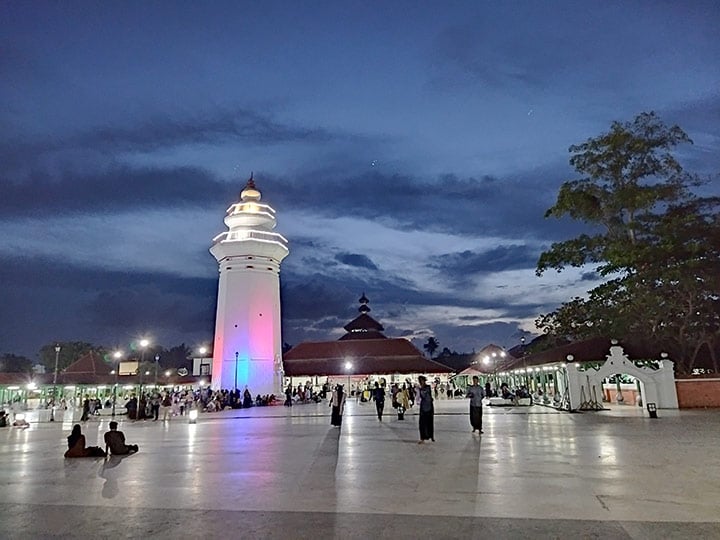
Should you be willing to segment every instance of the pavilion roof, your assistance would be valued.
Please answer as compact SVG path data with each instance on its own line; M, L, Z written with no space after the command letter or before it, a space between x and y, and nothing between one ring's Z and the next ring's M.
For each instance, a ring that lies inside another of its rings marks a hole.
M403 338L384 338L376 339L343 340L322 342L307 342L301 343L286 353L283 358L286 376L315 375L352 375L376 373L398 373L402 374L419 373L449 373L451 369L437 362L426 359L411 342ZM352 362L352 369L346 369L346 362Z
M96 352L90 351L68 366L62 373L65 374L76 374L109 375L112 369L111 364L106 363L102 357Z
M486 369L483 369L482 365L476 363L476 364L471 365L466 368L462 371L457 374L458 375L472 376L475 375L486 375L493 372Z
M585 340L572 342L547 350L517 358L511 357L498 368L502 370L514 369L527 366L534 366L559 362L569 362L567 356L572 354L572 362L580 362L604 360L609 351L613 341L607 337L596 337ZM635 359L660 359L661 348L659 345L655 347L629 340L618 340L618 345L622 346L628 356Z
M372 317L366 313L362 313L343 327L344 329L349 332L360 330L374 330L380 332L384 331L384 327Z

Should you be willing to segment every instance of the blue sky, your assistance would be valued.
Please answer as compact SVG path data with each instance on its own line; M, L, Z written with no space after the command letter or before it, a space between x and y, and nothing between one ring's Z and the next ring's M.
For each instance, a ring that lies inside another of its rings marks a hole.
M209 343L213 330L217 267L208 250L212 238L223 230L222 217L252 170L265 199L278 211L278 230L290 240L291 252L282 269L284 340L332 339L356 312L357 300L365 290L374 314L394 336L404 335L423 343L431 334L451 350L470 351L492 342L510 347L534 328L534 318L595 284L591 268L535 277L536 258L550 243L579 233L581 224L542 218L562 182L573 178L567 147L607 130L613 120L625 121L650 109L686 130L696 144L678 151L687 169L712 177L708 189L717 193L720 167L720 7L714 2L367 2L239 2L5 3L0 20L0 258L0 351L34 355L42 344L55 340L84 340L122 347L142 334L165 345Z

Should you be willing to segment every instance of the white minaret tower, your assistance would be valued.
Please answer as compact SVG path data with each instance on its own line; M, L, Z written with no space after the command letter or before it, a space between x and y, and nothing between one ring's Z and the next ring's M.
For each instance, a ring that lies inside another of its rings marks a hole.
M224 221L229 230L215 237L210 251L219 263L219 282L211 383L213 389L244 389L246 384L252 395L280 393L282 388L281 319L279 280L280 263L289 253L287 240L280 234L272 232L276 225L275 210L268 205L260 202L261 193L257 190L252 175L240 195L240 201L229 207Z

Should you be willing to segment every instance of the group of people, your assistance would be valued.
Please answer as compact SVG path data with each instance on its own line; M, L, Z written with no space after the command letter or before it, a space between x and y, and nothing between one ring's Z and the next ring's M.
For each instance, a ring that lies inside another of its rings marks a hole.
M10 415L3 409L0 409L0 428L12 426L13 427L25 428L29 427L29 423L21 416L17 414L13 414L14 418L11 423Z
M391 391L393 407L398 411L398 419L402 421L406 409L417 403L419 420L419 444L434 440L434 388L429 384L425 376L419 376L417 386L410 392L404 383L402 387L397 384L392 385ZM482 435L482 412L483 400L487 394L487 390L480 383L478 375L472 378L473 384L468 386L464 396L470 399L470 422L473 434L477 432ZM338 385L333 389L329 404L332 409L331 418L331 425L338 427L342 426L342 417L346 401L346 395L342 385ZM372 394L372 398L375 402L378 420L382 421L384 409L386 392L383 386L376 382Z
M417 391L417 399L419 403L419 423L420 439L418 442L421 444L428 440L434 441L434 416L433 393L424 376L420 376ZM482 423L482 412L483 400L486 395L486 391L480 383L478 375L472 377L473 384L468 386L464 396L470 399L470 412L469 416L473 435L476 431L480 434L483 434Z
M116 455L128 455L139 451L138 445L128 445L125 441L125 436L123 432L117 430L118 426L118 422L112 421L109 424L109 430L104 435L105 449L95 446L86 446L86 440L80 424L75 424L70 435L67 438L68 448L63 456L66 458L95 457L104 457L109 454Z
M238 389L232 390L223 389L216 390L206 387L195 390L182 390L147 393L142 393L139 399L133 394L125 404L128 417L134 420L149 420L158 421L161 416L163 421L168 421L175 416L183 416L193 408L203 412L217 412L229 409L249 408L255 406L264 406L276 404L278 398L273 394L258 395L254 397L247 385L242 392Z
M299 385L295 388L289 383L285 390L285 397L284 406L291 407L294 403L297 404L318 403L325 399L330 391L330 384L327 382L317 391L311 381L307 381L304 385Z

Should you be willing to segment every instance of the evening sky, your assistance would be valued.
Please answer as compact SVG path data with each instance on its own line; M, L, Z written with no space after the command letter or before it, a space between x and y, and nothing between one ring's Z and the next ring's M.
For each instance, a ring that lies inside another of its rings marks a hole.
M583 231L582 224L543 218L562 182L574 178L567 147L607 130L612 120L629 121L639 112L655 110L664 121L681 125L696 143L677 152L686 168L706 176L720 172L720 5L716 2L312 2L34 2L3 2L0 13L0 351L34 356L41 345L55 340L84 340L124 348L144 334L162 345L210 343L214 324L218 266L207 250L251 171L264 199L278 211L278 231L289 239L291 252L281 268L284 342L338 338L365 291L374 315L392 336L408 336L420 344L433 334L443 347L469 352L492 342L509 348L534 330L534 318L598 283L592 267L535 277L537 256L552 243ZM716 175L708 189L718 192Z

